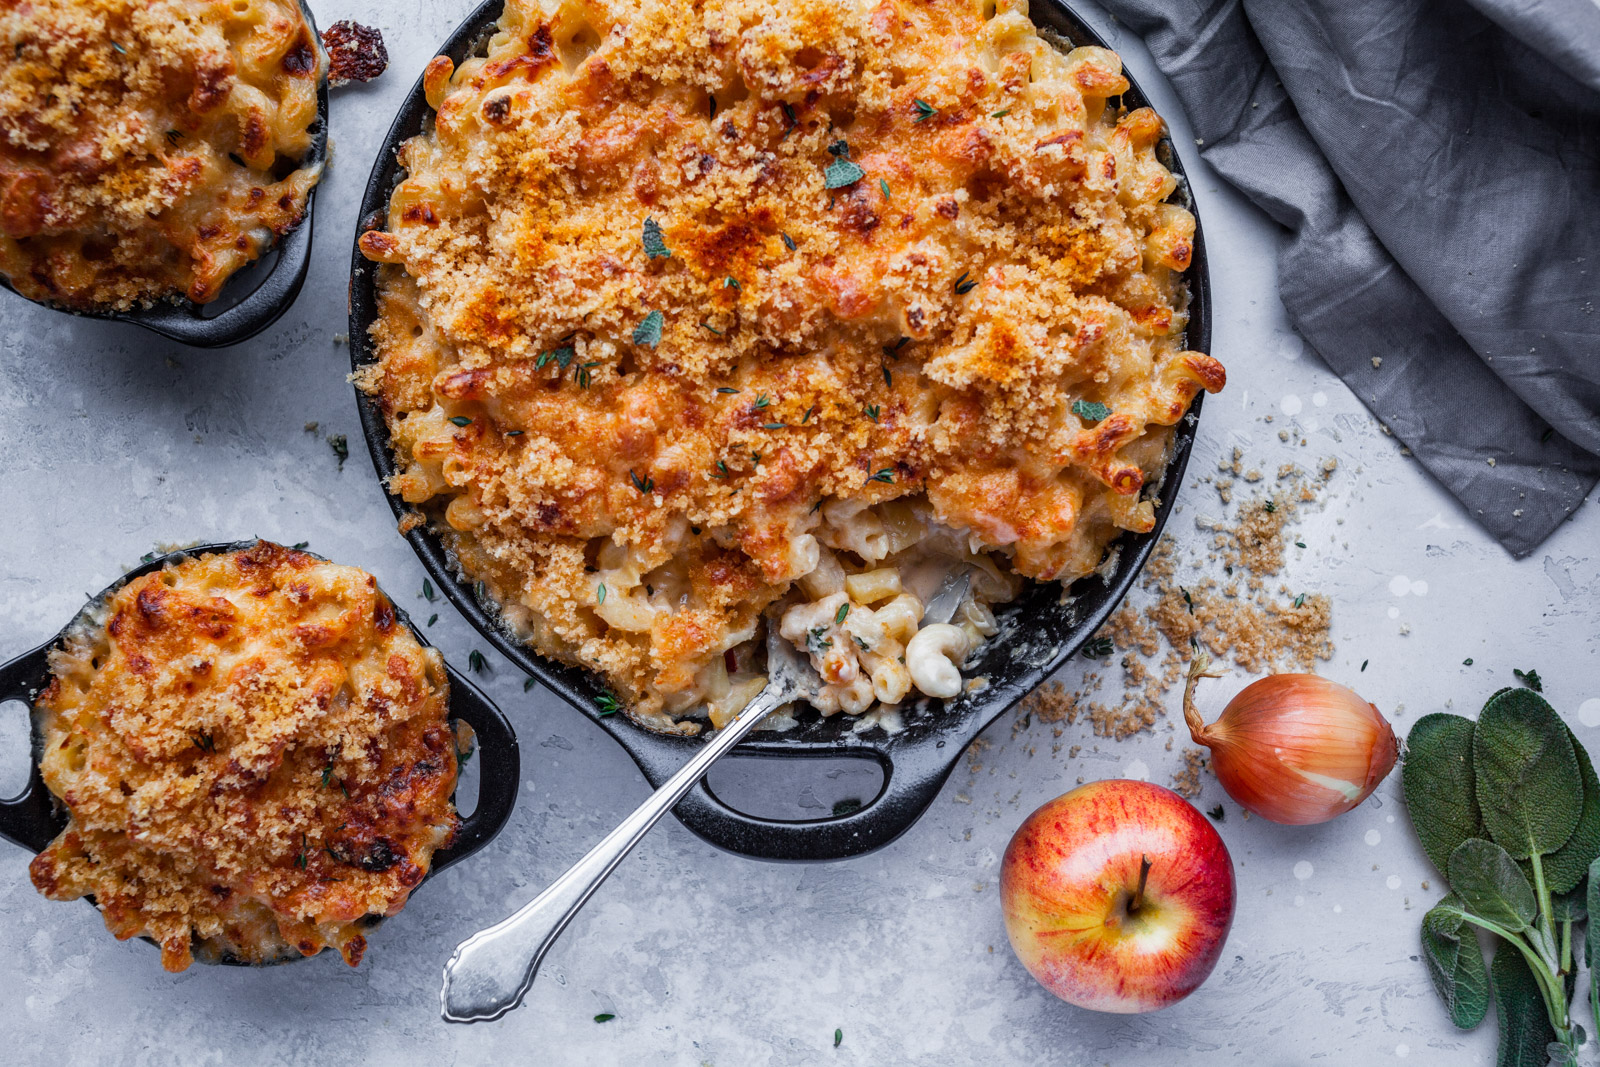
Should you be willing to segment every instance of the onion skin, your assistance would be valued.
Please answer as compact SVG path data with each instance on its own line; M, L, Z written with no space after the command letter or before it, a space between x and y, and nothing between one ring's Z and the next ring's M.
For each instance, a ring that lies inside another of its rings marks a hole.
M1193 688L1199 677L1214 677L1204 672L1208 662L1201 655L1191 669L1184 713L1194 742L1210 749L1212 769L1230 796L1248 810L1274 822L1297 825L1323 823L1358 806L1391 771L1398 757L1398 742L1389 723L1374 706L1346 687L1311 674L1278 674L1257 680L1234 697L1215 723L1205 725L1193 705Z

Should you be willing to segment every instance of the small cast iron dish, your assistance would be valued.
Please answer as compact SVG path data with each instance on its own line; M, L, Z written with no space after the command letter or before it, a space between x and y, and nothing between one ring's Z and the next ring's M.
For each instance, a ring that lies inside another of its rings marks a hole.
M54 638L0 666L0 702L19 700L30 705L30 772L25 790L16 797L0 800L0 836L34 853L42 852L67 825L68 813L44 784L40 770L42 742L41 718L32 702L49 681L48 652L59 646L83 614L104 601L127 582L192 556L247 549L253 541L199 545L152 558L122 576L91 600ZM476 733L476 756L479 762L479 787L476 807L462 820L453 844L435 852L425 881L484 847L503 828L515 805L520 785L520 756L515 732L501 711L461 673L446 663L450 683L449 716L452 723L464 722ZM432 647L397 605L396 617L424 647ZM252 965L228 956L213 960L196 954L196 961L244 966ZM287 963L307 958L295 953L267 963ZM383 919L370 916L364 923L373 928Z
M212 303L200 304L184 299L165 300L127 311L80 310L30 300L52 310L87 318L130 323L175 341L198 348L216 348L240 343L258 334L278 319L294 303L308 274L313 238L313 215L317 185L307 193L304 218L260 258L240 269L225 282L221 294ZM329 105L327 74L325 70L318 87L317 115L311 127L311 145L299 165L325 167L328 153ZM301 5L309 30L321 49L319 34L310 7L302 0ZM9 282L0 275L0 287L20 296ZM254 281L256 287L243 296L236 295Z
M1154 530L1142 535L1125 534L1113 544L1114 560L1097 575L1077 581L1064 598L1057 583L1033 583L999 614L1003 629L968 660L963 675L987 677L987 687L944 702L931 701L905 712L905 730L888 736L880 728L854 735L848 715L811 719L784 733L760 733L734 750L738 755L777 759L864 758L876 761L885 776L877 795L853 811L798 822L753 816L728 806L703 779L673 812L689 830L715 846L754 858L795 861L837 860L883 847L909 828L931 804L971 740L1063 664L1094 634L1128 592L1161 534L1184 473L1195 435L1203 393L1176 426L1164 478L1143 491L1162 500ZM538 656L503 626L492 603L479 600L473 586L429 526L420 524L405 535L434 581L480 633L509 659L588 716L628 752L654 788L661 785L692 756L700 740L654 733L620 714L607 714L596 700L604 690L594 675ZM432 116L419 78L392 125L365 190L357 233L382 224L392 190L402 177L395 154L401 142L424 131ZM353 368L358 369L377 358L368 331L377 316L377 267L353 247L349 334ZM1205 352L1210 346L1210 298L1205 244L1197 215L1189 289L1188 345ZM485 0L440 47L457 65L484 47L501 12L502 0ZM1073 46L1106 44L1059 0L1041 0L1030 9L1036 23ZM378 404L357 388L358 411L377 472L384 485L395 470L388 431ZM1171 202L1196 211L1181 163L1169 139L1162 138L1157 156L1180 181ZM1122 102L1131 109L1147 105L1148 99L1132 80ZM410 513L411 507L392 493L387 499L398 518Z

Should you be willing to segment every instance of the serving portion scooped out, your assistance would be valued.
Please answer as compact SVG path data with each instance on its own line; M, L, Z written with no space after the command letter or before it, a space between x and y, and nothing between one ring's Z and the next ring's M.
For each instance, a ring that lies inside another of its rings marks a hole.
M1154 155L1162 123L1148 108L1125 113L1107 104L1128 87L1115 54L1097 47L1055 51L1015 3L994 10L942 0L919 5L794 4L779 27L755 3L708 11L638 1L577 8L509 2L483 57L433 61L424 82L437 123L404 145L386 227L362 235L362 253L382 263L375 361L359 380L381 403L398 468L389 488L418 506L513 630L541 653L602 672L634 718L658 729L696 732L695 716L726 723L765 682L757 632L769 607L827 683L814 704L894 725L896 705L920 694L948 696L968 649L995 633L990 606L1015 597L1026 579L1072 581L1098 569L1119 532L1151 530L1172 429L1198 391L1222 388L1222 366L1184 345L1193 217L1165 200L1177 182ZM914 649L923 605L946 572L972 567L971 593L946 632Z

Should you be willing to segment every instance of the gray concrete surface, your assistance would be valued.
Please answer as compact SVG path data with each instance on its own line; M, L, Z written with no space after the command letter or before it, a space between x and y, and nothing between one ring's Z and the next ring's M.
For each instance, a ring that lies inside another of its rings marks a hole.
M667 819L601 891L551 955L525 1007L495 1025L449 1027L437 1019L438 970L457 941L531 898L647 793L626 756L576 712L524 680L445 605L430 633L456 665L485 650L485 686L517 723L526 755L521 803L506 831L480 855L426 885L353 971L331 956L267 971L203 968L167 976L149 945L115 943L86 905L46 902L29 885L24 852L0 842L0 1030L11 1063L316 1063L1105 1064L1492 1063L1494 1021L1467 1035L1453 1030L1417 958L1417 923L1441 891L1407 824L1396 775L1356 812L1323 827L1289 829L1230 813L1221 830L1238 864L1240 904L1223 963L1192 999L1156 1015L1097 1016L1056 1002L1012 959L1001 924L995 878L1008 837L1027 812L1085 778L1137 775L1168 783L1182 752L1168 727L1121 743L1094 739L1082 720L1059 740L1085 746L1076 759L1050 752L1050 727L997 722L977 776L960 769L919 826L879 854L833 865L769 866L716 852ZM0 653L14 654L51 635L95 591L157 543L267 536L371 569L402 604L415 608L424 572L397 534L361 443L343 346L348 249L359 192L393 109L469 2L321 0L322 22L352 16L382 27L395 62L380 83L336 95L333 166L319 196L316 263L302 299L269 335L230 351L188 351L131 328L73 320L0 293L0 502ZM1600 513L1592 500L1532 558L1515 563L1478 531L1288 329L1274 289L1274 230L1198 162L1182 117L1138 42L1089 8L1169 118L1194 180L1214 263L1215 353L1229 366L1230 387L1207 406L1192 470L1202 475L1236 446L1260 469L1335 455L1342 465L1321 505L1304 515L1285 581L1332 596L1337 654L1323 672L1357 686L1404 730L1421 714L1448 707L1471 712L1517 668L1538 667L1550 698L1592 747L1600 738ZM1187 485L1170 530L1190 550L1204 543L1195 518L1222 512L1209 485ZM0 792L12 793L25 761L21 714L0 714ZM341 470L324 434L348 434L352 454ZM1244 680L1235 676L1207 698L1212 715ZM1201 806L1226 799L1208 776ZM1278 441L1287 426L1309 444Z

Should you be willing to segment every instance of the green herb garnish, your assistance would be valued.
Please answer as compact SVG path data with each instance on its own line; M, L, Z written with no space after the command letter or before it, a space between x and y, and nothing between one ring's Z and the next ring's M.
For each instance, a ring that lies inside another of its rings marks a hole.
M894 474L893 469L889 468L879 470L868 479L869 483L875 481L890 484L894 483Z
M616 1017L614 1013L601 1013L594 1016L594 1023L602 1023L610 1021Z
M919 123L924 122L938 114L938 109L934 107L926 101L920 98L915 98L914 103L917 114L914 122Z
M1225 818L1225 808L1219 804L1206 813L1217 822L1222 822Z
M1473 666L1473 658L1469 657L1463 661L1463 666Z
M602 717L613 714L622 709L617 697L608 690L604 690L594 699Z
M654 487L653 477L647 476L641 480L637 474L630 468L629 473L630 480L636 490L642 495L648 495L653 491Z
M422 586L422 594L426 601L432 602L435 598L435 593L430 581L425 577Z
M970 278L970 271L964 271L954 284L954 292L958 295L965 295L977 286L978 282Z
M1367 668L1369 660L1363 660L1360 668L1360 672L1364 672Z
M304 541L295 543L292 547L292 550L297 551L305 550L310 542Z
M530 676L529 678L525 679L523 687L524 692L530 691L534 685L536 680Z
M720 394L729 395L739 394L743 391L739 389L731 387L720 387L715 391Z
M430 627L436 623L439 617L437 613L431 614L427 621L426 625Z
M879 184L884 199L886 203L891 201L892 197L890 187L885 179L880 178Z
M633 332L632 339L635 344L644 344L653 348L658 346L661 339L664 322L664 318L660 310L651 310Z
M587 389L592 385L591 369L601 365L600 361L589 361L574 368L574 378L580 389Z
M731 276L726 276L722 288L732 288L736 290L742 290L742 286L737 279Z
M1306 594L1302 593L1297 596L1293 602L1293 606L1296 610L1302 607L1306 598Z
M1097 423L1108 417L1111 413L1111 409L1107 406L1100 403L1081 400L1075 400L1070 409L1082 419L1091 423Z
M802 425L807 424L816 410L816 405L812 405L805 410L802 420Z
M597 601L597 605L603 605L605 601L607 593L607 588L604 583L598 583L596 593Z
M825 188L834 190L852 185L864 177L866 171L848 158L837 158L824 170Z
M208 753L215 753L215 743L212 733L204 733L191 737L193 744L202 751Z
M1105 658L1113 654L1114 648L1111 638L1103 637L1093 637L1083 645L1081 651L1083 655L1089 658Z
M789 103L785 102L780 105L785 117L787 124L780 138L781 141L787 138L797 127L797 117L792 107Z
M644 251L649 259L664 258L670 257L671 253L665 244L663 232L659 222L652 217L647 217L644 221L642 229L642 243Z
M1575 1064L1585 1038L1567 997L1578 966L1573 947L1575 925L1600 912L1600 784L1583 745L1544 699L1529 689L1507 688L1492 695L1475 722L1446 712L1423 716L1411 730L1402 771L1406 806L1425 853L1447 879L1450 892L1422 919L1422 947L1428 971L1456 1026L1470 1030L1486 1017L1492 992L1500 1025L1499 1063ZM1600 922L1590 921L1585 938L1590 971L1600 970ZM1480 928L1498 939L1492 963L1486 968L1477 933ZM1591 1009L1600 1012L1600 995L1591 994Z
M715 118L718 108L718 104L714 94L708 94L709 113L708 120Z
M486 667L486 663L485 658L479 650L474 649L469 652L469 668L476 673L483 673Z
M328 436L327 441L338 462L338 467L341 471L344 463L348 459L349 453L347 437L342 434Z
M307 868L307 860L309 848L306 834L302 832L302 845L296 859L296 866L301 869Z
M879 421L880 411L879 405L868 405L864 408L864 412L876 425Z
M1006 116L1011 111L1010 107L1006 107L998 110L991 114L991 118L1001 118Z
M125 55L127 54L127 50L123 45L116 41L111 41L111 47L120 54Z
M797 250L796 242L785 232L781 232L780 236L787 249L792 252Z
M1269 514L1275 513L1276 509L1275 501L1269 500L1264 503L1263 508L1264 511Z
M170 145L176 146L179 141L184 135L182 131L175 129L168 129L165 134L166 139Z
M826 627L819 627L810 628L807 633L807 649L810 653L819 655L832 648L832 641L825 636L827 631Z
M850 603L847 601L840 606L835 618L835 625L840 624L844 622L850 611Z
M458 427L466 427L474 421L469 417L465 416L455 416L447 420Z
M762 424L762 429L768 431L775 431L787 428L787 424L780 422ZM759 457L755 457L754 461L759 462Z
M1535 692L1542 692L1542 680L1536 670L1523 671L1514 668L1513 675L1527 687Z
M699 324L707 330L717 336L723 336L723 332L712 326L706 321L702 320Z
M769 397L765 394L761 392L752 407L756 410L764 409L770 405L771 401Z
M834 1035L833 1047L838 1048L842 1042L843 1035L841 1029L836 1028Z

